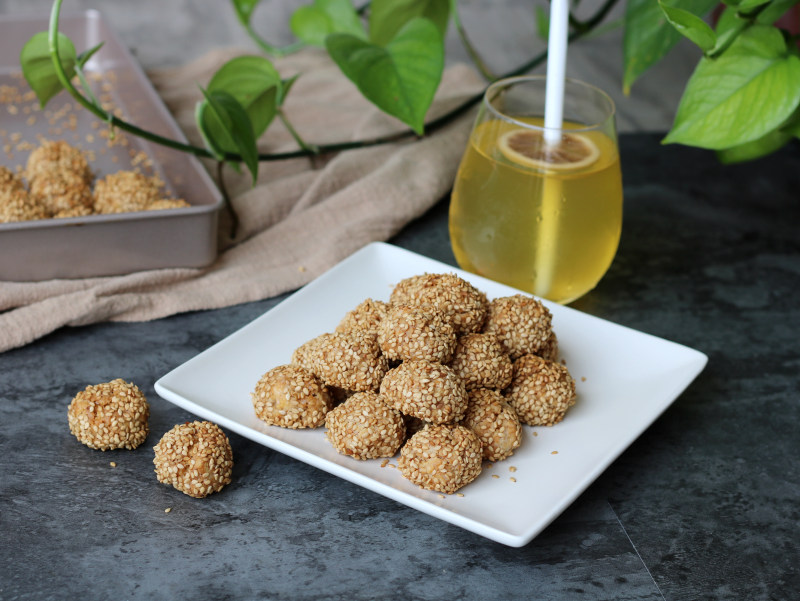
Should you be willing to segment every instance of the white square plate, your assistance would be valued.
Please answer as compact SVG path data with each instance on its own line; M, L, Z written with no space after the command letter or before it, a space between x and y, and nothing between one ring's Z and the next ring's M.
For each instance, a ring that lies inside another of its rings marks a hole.
M403 478L394 466L396 457L382 468L383 460L358 461L337 453L325 438L324 429L292 430L266 425L255 417L249 394L263 373L275 366L289 362L292 351L307 340L334 329L344 315L367 297L387 301L393 285L403 278L427 272L455 272L493 298L519 293L514 289L387 244L373 243L357 252L255 320L158 380L154 388L164 399L247 438L440 519L506 545L523 547L554 519L671 404L702 370L708 358L698 351L590 316L564 306L546 303L553 315L553 325L560 342L561 354L577 383L578 401L561 423L549 428L523 427L523 443L511 458L485 468L480 476L456 495L443 495L418 488Z

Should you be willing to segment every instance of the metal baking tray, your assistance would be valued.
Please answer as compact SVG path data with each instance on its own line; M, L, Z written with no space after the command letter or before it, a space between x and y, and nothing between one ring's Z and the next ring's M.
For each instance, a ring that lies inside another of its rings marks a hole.
M84 150L97 179L114 172L138 166L143 172L159 176L164 182L167 195L186 200L191 206L185 208L7 223L0 223L0 280L26 281L116 275L144 270L174 267L203 267L213 262L217 254L217 222L223 198L199 160L191 155L154 144L120 131L111 137L108 125L78 105L65 91L54 97L42 111L22 76L18 57L25 42L35 33L48 29L47 17L0 16L0 88L7 96L0 104L0 163L12 169L25 166L29 154L42 138L53 140L62 139ZM98 11L61 16L60 30L71 38L79 53L103 42L103 47L87 63L84 69L98 99L115 107L127 121L164 136L186 141L179 128L136 61ZM8 97L15 97L19 102L8 102Z

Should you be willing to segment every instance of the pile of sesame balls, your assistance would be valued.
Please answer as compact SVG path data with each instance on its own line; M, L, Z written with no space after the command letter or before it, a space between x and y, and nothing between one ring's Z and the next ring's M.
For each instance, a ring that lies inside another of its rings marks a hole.
M522 442L522 425L551 426L561 421L576 399L575 382L565 366L557 362L558 344L549 310L540 301L522 294L488 300L485 294L455 274L424 274L404 279L394 287L388 303L368 298L345 315L334 332L324 333L295 349L290 364L270 369L260 379L251 395L256 416L266 424L290 428L327 428L326 437L338 452L360 460L393 457L399 452L398 469L405 478L425 489L452 494L479 476L483 461L501 461L512 455Z
M154 465L158 480L192 497L202 498L219 491L230 482L233 465L232 452L228 438L217 425L205 420L177 425L165 434L154 448ZM140 446L149 434L149 406L143 392L134 384L118 378L110 382L87 386L74 397L68 409L69 430L80 442L93 449L102 450L127 449L132 450Z

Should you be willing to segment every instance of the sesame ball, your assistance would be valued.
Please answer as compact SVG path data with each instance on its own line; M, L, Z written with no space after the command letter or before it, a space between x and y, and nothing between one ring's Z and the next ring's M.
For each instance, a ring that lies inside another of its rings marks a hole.
M506 400L516 412L521 422L533 426L551 426L561 421L570 407L575 403L576 396L575 381L563 365L532 355L525 355L514 362L512 384L503 392Z
M308 370L296 365L283 365L269 370L259 380L251 397L255 412L258 418L268 424L294 429L303 428L317 428L324 424L326 414L332 407L332 398L328 390L319 378Z
M391 408L373 392L358 392L327 414L325 421L327 429L327 438L338 452L360 460L394 456L405 440L405 428L402 413Z
M379 326L381 322L386 315L388 310L388 304L381 301L368 298L362 302L352 310L347 313L336 328L336 332L343 333L353 331L359 331L365 334L377 335Z
M320 335L295 350L292 357L292 362L306 368L321 378L324 384L358 392L369 391L377 391L384 376L388 370L388 361L381 353L376 336L362 334L358 332L328 333Z
M459 338L452 358L448 366L464 381L465 387L469 390L480 388L502 389L510 384L512 373L512 362L505 349L494 334L472 333Z
M25 172L28 181L32 185L41 177L47 178L57 175L75 175L81 183L87 186L91 184L93 177L89 164L83 152L62 140L56 141L45 141L29 155Z
M44 207L49 214L53 214L66 210L82 207L91 208L93 203L90 185L81 175L70 171L66 171L40 175L30 183L30 194L33 199Z
M0 164L0 203L5 194L10 192L22 190L24 189L24 185L22 181L15 172Z
M550 361L557 361L559 354L559 346L557 337L555 331L551 331L550 335L542 348L536 354L541 357Z
M388 404L404 414L414 416L433 424L442 424L460 420L467 408L468 399L467 392L462 381L450 368L434 362L424 361L407 361L389 371L380 386L380 394Z
M445 318L443 312L430 308L416 308L406 305L394 305L390 309L378 328L378 341L384 355L391 360L424 360L445 363L451 359L456 343L456 334L454 328Z
M163 198L162 188L163 184L157 177L148 177L138 172L132 171L120 171L109 175L96 183L94 197L94 208L99 213L116 213L146 210L151 204Z
M82 205L77 206L61 210L52 215L53 218L59 218L80 217L87 216L93 214L93 208Z
M405 478L425 489L451 494L470 483L480 474L482 467L482 446L477 436L472 430L460 425L430 425L418 432L403 446L398 463L399 470Z
M519 294L513 296L503 297L495 299L490 302L484 332L495 334L510 356L514 360L526 354L538 354L546 344L552 331L551 324L552 318L548 309L538 300L528 296Z
M0 223L5 223L44 219L48 217L47 211L38 203L32 200L25 188L10 190L0 194Z
M405 304L417 307L430 307L442 311L454 327L458 335L480 331L486 315L488 303L485 294L477 289L465 280L453 274L425 274L405 279L397 284L390 297L391 305Z
M68 409L68 419L70 431L82 443L91 448L104 451L114 449L135 449L146 439L148 432L149 406L144 395L138 387L121 379L116 379L111 382L88 386L74 397Z
M194 498L202 498L219 491L226 485L230 483L233 466L232 450L228 438L217 425L207 421L196 421L177 425L164 435L154 448L155 456L153 461L158 480Z
M478 437L481 443L483 451L483 458L490 461L500 461L510 456L520 446L522 438L522 429L517 414L505 401L502 395L498 391L487 389L476 389L469 392L469 406L461 424L471 429Z
M189 203L182 199L163 198L152 202L146 206L146 210L162 210L191 207Z

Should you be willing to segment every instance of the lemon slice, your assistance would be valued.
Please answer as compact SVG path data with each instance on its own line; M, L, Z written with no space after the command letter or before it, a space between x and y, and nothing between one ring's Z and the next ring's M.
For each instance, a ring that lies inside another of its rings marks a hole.
M600 155L599 147L588 137L579 133L563 132L561 142L556 146L548 146L543 138L542 131L528 130L519 128L505 133L498 139L498 147L503 155L509 160L515 163L536 168L561 171L578 169L586 167L597 161Z

